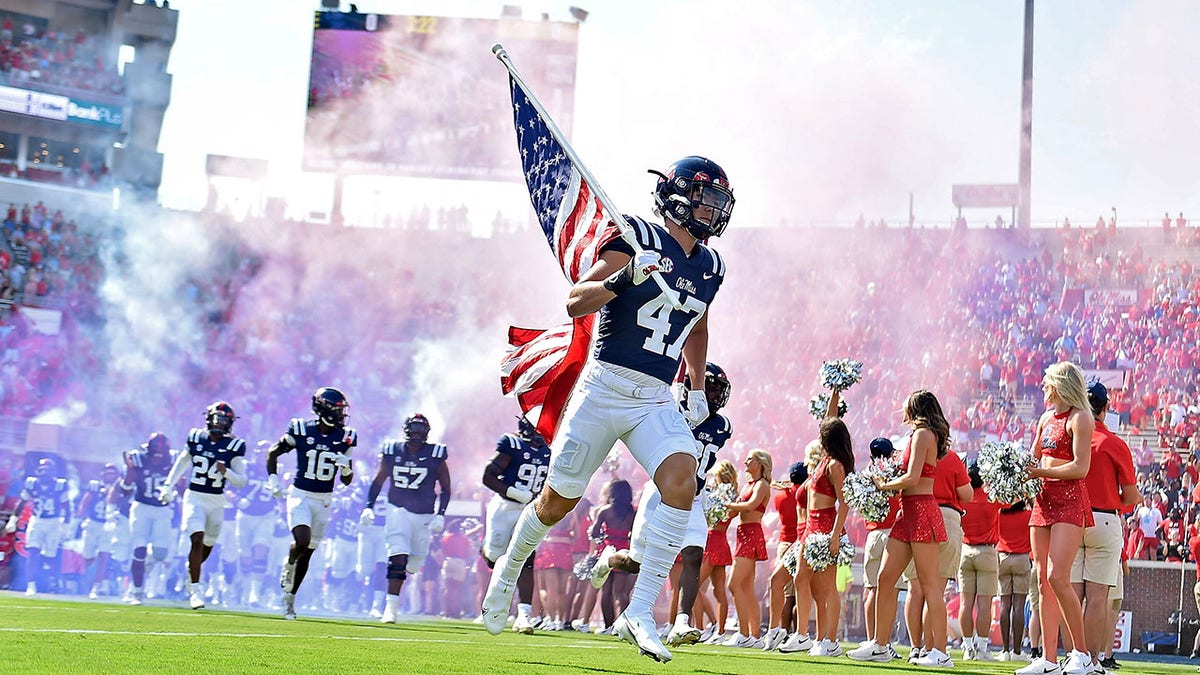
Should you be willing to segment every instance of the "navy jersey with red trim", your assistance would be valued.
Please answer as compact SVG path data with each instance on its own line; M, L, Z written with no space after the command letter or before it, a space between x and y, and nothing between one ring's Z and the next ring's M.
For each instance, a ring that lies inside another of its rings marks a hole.
M247 467L247 480L245 486L240 490L237 505L238 510L249 516L259 516L271 513L275 510L276 501L268 487L268 475L264 466L256 463Z
M434 512L436 500L434 490L434 485L440 469L447 459L447 448L441 444L424 443L416 453L409 453L404 441L389 441L384 443L381 452L381 461L386 466L391 479L388 492L388 502L394 506L401 507L412 513L421 514L430 514Z
M21 497L33 503L33 515L43 518L60 518L66 516L69 510L69 488L66 480L50 476L46 477L28 476L25 481Z
M699 495L705 483L706 475L716 463L718 451L724 447L732 435L732 427L730 421L720 414L712 414L692 431L700 452L697 471L698 477L697 494Z
M658 252L663 260L659 270L669 287L678 292L683 308L677 311L652 279L630 288L601 307L594 355L597 360L631 369L670 383L678 371L683 346L695 324L708 309L723 281L726 266L716 251L698 242L690 257L662 226L635 217L626 216L643 250ZM603 248L632 254L632 249L624 239L616 238Z
M321 433L319 421L315 419L305 420L297 418L292 420L288 430L284 436L292 438L297 458L297 469L293 482L295 488L316 493L332 493L339 470L336 463L340 455L350 455L350 449L357 445L357 435L354 429L348 427L336 428L328 434Z
M162 507L163 503L157 498L157 490L165 483L173 464L173 457L169 454L160 455L157 460L144 449L138 448L127 453L132 463L135 476L133 500L151 506Z
M218 461L229 467L234 457L245 457L246 447L243 439L231 436L224 436L219 439L212 439L208 429L193 428L189 433L186 448L193 463L188 489L201 493L214 494L222 494L225 488L225 476L217 469Z
M514 434L504 434L497 443L496 453L509 456L510 460L500 477L505 485L528 491L536 495L541 492L548 472L551 452L548 444L536 447L527 441ZM502 492L501 497L509 499Z

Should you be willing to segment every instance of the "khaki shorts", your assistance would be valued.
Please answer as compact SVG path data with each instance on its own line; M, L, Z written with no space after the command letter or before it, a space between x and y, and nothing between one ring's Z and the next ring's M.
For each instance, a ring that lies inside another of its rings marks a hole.
M1028 595L1031 611L1036 613L1040 606L1040 582L1038 576L1038 568L1036 563L1032 563L1031 567L1029 591Z
M1193 591L1195 600L1199 611L1200 611L1200 580L1197 580Z
M792 547L793 542L781 542L777 544L776 564L782 564L783 555ZM794 579L790 577L785 584L783 589L785 597L795 595Z
M868 532L865 545L864 566L865 577L864 582L864 588L877 588L878 580L882 562L882 558L889 539L890 528L872 530Z
M961 558L963 542L963 532L961 526L961 514L949 507L940 507L944 522L947 540L939 544L938 577L946 579L956 578L958 574ZM904 572L903 578L909 581L916 580L915 564L911 560Z
M1095 525L1085 529L1082 541L1071 568L1070 579L1072 583L1090 582L1114 587L1120 575L1121 569L1121 552L1124 541L1122 527L1117 515L1093 511Z
M1029 553L1008 553L1000 552L999 557L998 580L1001 595L1030 595L1032 564Z
M960 587L960 593L981 596L995 596L999 594L999 561L995 545L976 545L964 544L962 548L961 559L958 575Z
M1108 600L1110 601L1123 600L1124 594L1124 575L1122 566L1118 565L1117 583L1109 589Z

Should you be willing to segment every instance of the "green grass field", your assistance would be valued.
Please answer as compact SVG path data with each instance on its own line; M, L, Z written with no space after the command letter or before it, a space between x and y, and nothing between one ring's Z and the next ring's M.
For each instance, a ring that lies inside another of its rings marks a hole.
M929 672L895 661L891 664L856 664L844 658L824 659L700 645L678 648L670 664L656 664L613 637L561 632L520 636L510 631L496 638L486 634L482 627L465 621L433 620L387 625L332 619L303 619L291 623L278 617L211 610L194 611L175 607L150 605L139 607L33 598L3 592L0 596L1 673L159 672L224 673L244 672L479 673L754 673L820 673L832 675L855 673ZM1126 661L1121 675L1138 674L1196 673L1195 666ZM1017 664L958 663L957 672L1011 674Z

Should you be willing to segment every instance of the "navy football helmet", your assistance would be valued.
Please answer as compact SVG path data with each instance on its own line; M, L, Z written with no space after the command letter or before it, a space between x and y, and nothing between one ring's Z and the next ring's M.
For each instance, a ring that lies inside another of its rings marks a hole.
M143 445L151 455L162 456L169 455L170 449L170 443L168 438L163 434L159 432L155 432L149 435L147 440Z
M420 413L416 413L404 420L404 432L406 441L422 443L426 442L431 429L430 423L427 417Z
M664 174L654 170L649 172L660 176L655 191L655 203L659 212L685 229L697 239L704 240L712 236L720 236L727 227L735 201L725 171L713 161L699 156L688 156L678 161ZM702 215L701 207L711 207L711 214L706 221L698 219L696 215Z
M224 401L216 401L208 406L206 410L206 425L210 433L215 432L221 435L230 435L234 422L237 418L233 409L230 404Z
M705 372L705 393L710 413L714 414L727 404L731 390L731 384L724 370L715 363L707 362ZM685 388L691 389L690 377L685 374L684 381Z
M57 463L52 458L44 457L37 462L36 473L39 476L47 477L56 475L57 469Z
M518 428L518 435L522 438L536 447L540 447L545 445L545 438L527 418L523 416L517 416Z
M320 421L331 427L343 427L349 406L347 398L340 390L330 387L322 387L315 392L312 397L312 409Z

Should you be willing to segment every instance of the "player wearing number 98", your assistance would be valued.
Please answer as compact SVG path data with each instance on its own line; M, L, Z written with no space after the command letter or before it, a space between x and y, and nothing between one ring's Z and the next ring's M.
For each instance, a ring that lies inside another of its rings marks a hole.
M363 526L372 524L374 518L373 507L384 485L388 484L387 498L389 505L385 534L388 559L386 603L382 623L396 623L400 593L406 577L419 571L429 552L431 533L443 531L445 513L451 496L451 484L445 445L426 443L431 429L430 423L424 415L417 413L406 419L404 425L405 441L385 441L381 449L379 469L369 489L366 506L359 517ZM435 512L434 483L438 486Z
M659 639L651 611L683 541L696 488L696 445L690 428L709 417L703 388L708 340L708 309L724 279L725 266L720 256L702 242L724 232L735 202L724 170L711 160L693 156L680 160L659 177L655 194L656 212L664 217L663 226L634 217L627 218L642 252L636 251L620 237L603 244L598 262L572 287L566 305L572 318L599 312L593 357L583 371L563 415L561 426L552 442L552 462L546 487L533 505L522 512L509 550L498 561L483 603L484 625L493 634L501 633L520 568L548 531L574 508L590 480L617 440L622 440L657 485L663 504L646 523L646 543L640 573L627 608L614 625L621 637L655 660L668 661L672 656ZM681 356L695 389L686 394L687 407L683 414L674 403L669 384L678 372ZM647 278L656 270L680 297L681 310Z
M190 539L190 550L188 558L189 584L189 602L192 609L202 609L205 605L199 586L202 565L207 559L221 533L227 501L224 492L227 482L236 488L245 485L247 477L245 457L246 447L244 440L232 435L233 423L237 418L230 403L218 401L209 405L205 411L206 429L194 428L190 430L184 451L178 454L163 490L169 490L168 496L173 496L174 486L187 471L191 473L183 500L183 529Z
M493 568L496 561L508 547L518 518L524 506L541 492L548 469L551 452L544 438L526 418L518 417L518 434L504 434L497 443L496 453L484 470L482 480L484 486L496 493L488 502L486 510L486 540L481 551L489 568ZM530 634L534 631L530 618L534 581L534 555L526 559L517 582L518 604L518 617L512 628L522 634Z
M350 485L353 479L350 450L357 445L357 435L354 429L344 426L349 405L344 393L332 387L322 387L312 395L312 407L317 419L293 419L288 429L267 455L268 486L274 496L283 496L277 472L279 456L296 450L297 468L287 502L288 525L293 535L293 541L280 576L286 619L295 620L294 598L306 574L313 552L319 545L329 523L335 477L340 474L342 485Z

